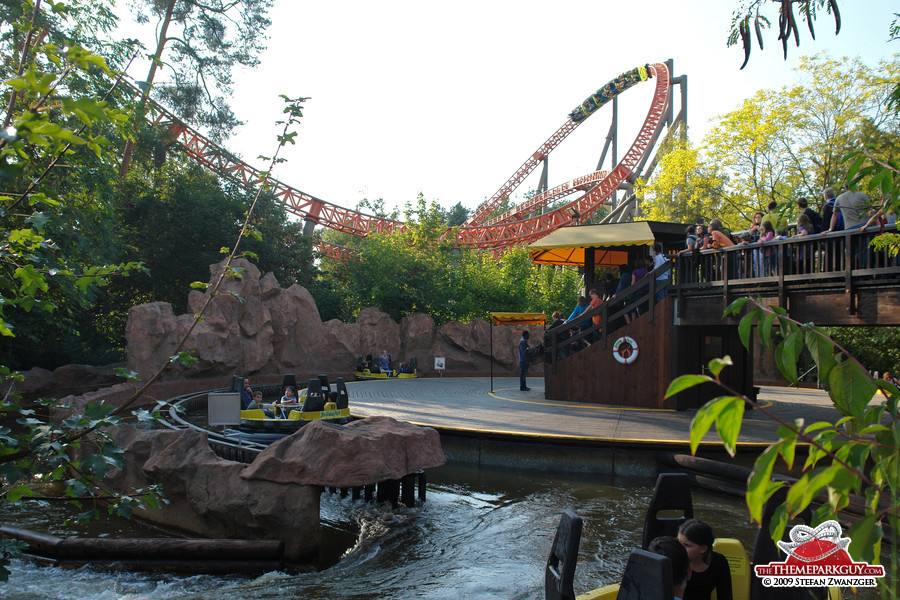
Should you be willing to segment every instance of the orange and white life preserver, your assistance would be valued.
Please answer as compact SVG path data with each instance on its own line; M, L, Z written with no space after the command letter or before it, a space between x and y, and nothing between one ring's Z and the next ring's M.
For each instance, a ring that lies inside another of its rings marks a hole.
M628 336L624 336L617 339L614 344L612 349L615 359L622 364L631 364L636 360L639 351L637 342L632 338Z

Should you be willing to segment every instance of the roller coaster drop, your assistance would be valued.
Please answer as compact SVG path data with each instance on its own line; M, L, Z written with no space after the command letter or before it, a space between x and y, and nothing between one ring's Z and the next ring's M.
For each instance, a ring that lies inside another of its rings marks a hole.
M672 81L666 64L654 63L632 69L609 82L572 111L563 125L533 153L493 196L480 205L472 216L458 229L457 242L468 247L497 249L529 243L559 228L591 215L613 198L616 190L636 177L652 149L666 120L671 125L670 95ZM597 171L550 189L492 219L488 218L540 163L545 162L551 151L592 114L603 105L631 87L650 78L656 78L655 92L646 118L633 144L612 171ZM307 235L316 224L362 237L373 231L385 234L405 229L404 223L341 207L310 195L270 177L269 185L288 211L305 219ZM149 100L147 117L151 124L167 128L173 142L179 143L192 158L219 175L248 187L256 186L263 181L263 173L239 159L188 126L156 102ZM344 259L346 248L322 243L317 249L329 258ZM548 203L576 192L583 192L581 196L568 204L540 214Z

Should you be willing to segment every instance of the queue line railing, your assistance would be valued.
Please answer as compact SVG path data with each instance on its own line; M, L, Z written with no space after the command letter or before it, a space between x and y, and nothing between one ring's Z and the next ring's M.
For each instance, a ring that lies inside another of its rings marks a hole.
M896 232L896 224L882 228L870 228L863 232L858 229L731 246L724 248L681 254L676 261L673 276L674 289L682 310L684 306L682 299L697 294L722 293L727 301L741 294L766 290L778 294L780 306L785 307L788 289L803 286L843 287L849 298L851 312L855 312L855 288L862 282L900 275L900 264L897 257L891 257L885 250L874 250L870 245L871 239L883 232Z

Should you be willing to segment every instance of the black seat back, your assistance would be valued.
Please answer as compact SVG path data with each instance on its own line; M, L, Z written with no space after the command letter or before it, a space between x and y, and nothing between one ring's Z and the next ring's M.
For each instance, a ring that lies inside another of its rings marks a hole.
M300 391L298 389L295 375L291 374L287 374L283 376L282 387L282 395L287 387L290 387L296 392Z
M240 376L233 375L230 388L229 389L230 392L242 392L243 388L244 377Z
M545 568L545 600L575 600L575 595L573 585L578 552L583 525L582 518L569 508L562 514Z
M417 369L417 359L416 357L412 357L409 361L409 368L411 372L415 372Z
M365 368L363 356L358 356L357 360L356 371L359 372L363 371Z
M639 549L634 549L629 556L620 585L616 600L667 600L674 598L671 561L668 557Z
M319 374L317 377L320 382L322 389L327 395L331 390L329 382L328 376L324 374Z
M693 518L693 508L688 476L682 473L661 473L658 478L645 520L642 539L642 548L646 549L652 540L660 536L677 536L678 527L687 520ZM677 511L682 514L675 516L659 516L662 511Z
M326 396L322 389L321 384L318 378L310 379L307 390L307 395L302 407L302 412L309 412L320 411L324 409L326 401Z
M336 403L338 409L349 408L349 396L343 377L338 377L335 382L335 386L337 395Z
M784 552L779 549L771 537L770 528L776 508L786 500L788 488L783 486L773 494L766 503L763 509L761 524L755 539L752 561L753 565L763 565L773 562L784 562L787 557ZM812 588L800 587L765 587L751 568L751 580L750 597L756 600L822 600L827 597L827 589L823 587ZM801 522L809 526L813 514L808 506L797 518ZM792 523L789 522L781 541L790 541L789 534Z

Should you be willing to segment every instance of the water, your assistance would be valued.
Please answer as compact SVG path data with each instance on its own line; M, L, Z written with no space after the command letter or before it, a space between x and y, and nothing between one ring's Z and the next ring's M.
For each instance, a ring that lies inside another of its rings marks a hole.
M453 465L429 470L428 501L420 507L391 509L326 494L322 501L322 515L328 527L326 534L339 554L335 565L318 572L295 575L274 572L255 578L113 573L84 568L73 571L38 567L23 561L13 561L10 583L0 585L0 598L97 600L118 599L252 599L317 598L365 600L374 599L470 599L543 600L543 570L561 512L570 507L583 516L585 523L574 587L578 593L618 581L631 548L639 545L643 522L654 481L645 479L554 474ZM749 523L743 500L694 490L695 515L710 522L718 535L737 537L749 548L757 528ZM4 522L58 534L67 531L57 525L47 526L60 513L44 508L0 516ZM136 525L117 521L103 525L109 533L122 536L153 536ZM83 535L97 535L96 531L82 531Z

